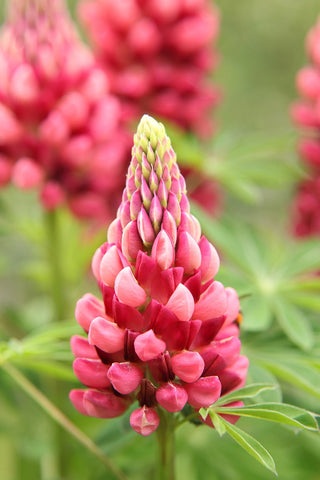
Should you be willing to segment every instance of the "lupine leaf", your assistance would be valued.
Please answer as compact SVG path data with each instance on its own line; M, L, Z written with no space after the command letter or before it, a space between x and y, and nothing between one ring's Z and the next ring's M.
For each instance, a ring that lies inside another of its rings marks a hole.
M251 331L259 331L266 330L271 324L273 319L272 316L272 311L269 303L265 297L258 293L253 292L251 296L245 299L241 302L241 306L244 316L245 320L243 323L243 329Z
M234 425L231 424L213 412L209 414L216 429L221 431L225 431L245 450L252 456L268 469L276 474L275 464L273 459L269 452L255 439L251 436Z
M313 344L313 334L309 323L305 315L297 308L284 299L274 299L276 317L282 329L291 340L302 349L309 350Z
M243 407L226 407L214 408L217 413L222 413L227 414L244 416L257 418L285 424L308 430L318 430L317 422L315 418L315 414L301 408L286 404L280 403L265 403L263 404L256 404Z
M224 405L231 402L250 398L254 398L256 396L266 390L272 390L276 388L276 386L271 384L257 383L256 384L248 385L232 392L221 397L214 405L214 407Z

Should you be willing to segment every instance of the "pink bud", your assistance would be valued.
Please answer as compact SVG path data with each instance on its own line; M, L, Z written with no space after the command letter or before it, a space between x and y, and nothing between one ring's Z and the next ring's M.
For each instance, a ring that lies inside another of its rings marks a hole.
M129 31L129 35L127 39L129 47L136 55L141 56L148 57L156 54L161 44L161 35L156 24L152 20L147 17L143 17L135 23Z
M91 262L91 266L92 272L97 281L101 281L100 272L100 267L103 256L104 256L102 252L101 247L98 247L94 254Z
M172 357L171 361L173 372L183 381L188 383L192 383L199 379L204 369L204 362L202 357L198 352L186 351L177 354Z
M107 78L105 74L101 69L95 68L90 73L88 77L85 81L81 87L81 93L86 97L88 101L92 102L96 102L103 96L107 93L108 89L108 83Z
M146 294L143 288L140 287L133 274L131 269L128 265L120 271L115 280L115 292L120 302L124 303L132 307L139 307L145 302L146 298Z
M40 126L40 132L42 139L48 143L48 144L57 146L65 142L69 134L69 127L66 121L63 116L60 112L56 110L52 110L48 117L44 120Z
M91 323L93 319L100 315L104 315L105 312L103 303L99 299L93 295L87 292L82 298L77 301L75 312L75 317L77 321L85 331L88 331Z
M155 237L155 233L150 219L143 206L140 211L137 219L137 223L138 231L142 240L144 244L144 245L149 246L153 243Z
M113 245L108 250L102 258L100 265L100 279L107 285L114 288L115 279L118 274L123 268L123 264L119 254L117 246Z
M227 295L225 291L224 287L219 281L214 281L205 291L200 297L199 301L195 304L193 316L194 319L207 320L218 317L224 314L226 310L227 306Z
M316 68L312 67L303 67L299 72L296 79L296 84L298 89L302 95L313 100L315 100L319 97L320 93L320 74Z
M109 367L103 364L100 359L96 360L83 358L77 358L73 363L73 369L75 374L80 381L85 385L92 388L104 389L111 385L107 375Z
M186 274L192 274L200 266L201 262L201 254L200 249L196 242L190 234L182 230L178 236L178 241L176 253L176 258L175 265L183 267Z
M128 402L125 398L117 396L113 393L108 391L102 392L97 391L93 390L89 390L85 392L83 399L83 404L85 409L90 416L101 418L114 418L119 416L124 413L128 406Z
M108 242L118 244L116 243L121 243L122 235L122 228L121 224L120 219L117 218L113 220L109 226L107 236Z
M207 408L216 402L220 396L221 390L221 384L217 376L209 376L207 377L202 377L194 383L186 384L185 383L184 387L188 394L188 403L195 408Z
M159 229L162 218L162 210L163 210L159 199L157 195L154 195L152 199L150 204L149 215L150 219L155 230L158 231Z
M87 119L89 111L89 107L85 97L78 92L72 91L61 98L60 102L57 106L58 111L60 111L67 122L70 128L74 129L82 127L85 123Z
M132 363L130 362L125 362L123 363L113 363L108 371L108 377L113 386L119 393L124 394L128 394L134 391L139 385L143 377L143 373L141 369Z
M38 166L32 159L26 158L20 158L14 166L12 172L12 180L15 185L20 188L25 190L34 188L39 186L43 179L44 173L41 167Z
M153 330L148 330L148 331L136 337L134 342L134 346L136 353L141 360L145 362L154 359L166 350L166 345L164 341L155 336Z
M203 236L200 240L199 245L201 253L201 264L200 268L202 281L205 282L214 278L217 273L219 269L220 264L220 260L217 252L214 246Z
M136 221L130 221L126 226L123 231L122 236L122 241L121 245L123 254L127 259L129 261L135 260L139 251L139 250L143 250L143 244L140 237L138 230Z
M165 230L169 237L171 239L174 246L176 245L177 237L177 226L175 221L173 217L169 211L165 209L163 215L162 229Z
M88 335L88 340L91 345L95 345L102 350L108 353L114 353L119 351L124 348L124 340L125 334L124 330L120 329L116 324L102 317L96 317L91 323Z
M22 130L16 118L12 112L4 105L0 102L0 145L11 144L18 140L21 134Z
M130 417L130 425L135 431L143 436L147 436L154 432L158 428L160 420L157 412L153 409L146 406L142 406L144 407L137 409L133 411Z
M234 321L238 316L240 310L240 306L239 299L237 293L233 288L229 287L228 286L225 290L227 297L227 308L225 313L226 315L225 325L226 325Z
M152 258L156 261L160 268L163 270L170 268L174 264L175 253L174 248L172 242L167 234L164 230L161 230L154 241L151 253Z
M96 106L95 110L90 116L89 129L95 141L102 142L110 139L117 126L119 118L120 110L120 106L119 102L117 98L110 95L106 95Z
M69 398L74 407L83 415L89 416L87 415L89 415L84 406L83 402L85 391L80 389L72 389L69 394Z
M97 360L99 358L96 350L94 346L90 345L87 339L87 338L77 335L73 335L70 342L72 352L75 357L80 358L84 358L93 359Z
M193 297L191 293L184 285L180 283L175 290L167 302L166 307L170 310L176 315L179 320L183 321L187 321L191 318L194 311L195 306Z
M169 192L167 209L171 214L175 220L177 227L180 223L181 219L181 211L179 202L177 196L171 192Z
M172 383L168 383L161 386L157 389L156 394L156 398L159 404L169 412L177 412L182 410L188 400L188 396L184 388L178 384Z
M49 211L53 210L62 204L65 200L65 193L62 188L60 184L54 181L48 181L44 186L41 192L40 198L43 205L45 209Z
M0 187L5 185L10 181L12 172L12 165L9 158L5 156L0 154Z
M129 219L133 219L132 220L136 219L140 211L142 205L142 201L139 188L138 190L137 188L134 193L133 193L129 204L130 208L130 212Z
M32 102L36 100L38 96L39 92L39 87L37 79L33 69L30 65L26 64L21 64L15 69L11 78L10 87L10 92L14 100L18 102Z

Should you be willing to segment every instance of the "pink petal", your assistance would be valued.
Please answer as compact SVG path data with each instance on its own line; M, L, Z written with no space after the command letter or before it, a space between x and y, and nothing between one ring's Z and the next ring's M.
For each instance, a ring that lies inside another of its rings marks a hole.
M172 242L167 234L164 230L161 230L154 241L151 254L152 258L156 261L160 268L163 270L170 268L173 264L175 256L174 248Z
M101 392L93 390L89 390L85 392L83 399L83 404L86 411L88 415L95 417L102 418L114 418L119 416L124 413L128 406L128 402L125 398L117 396L113 393L108 391L104 392Z
M124 340L125 332L121 329L114 323L101 317L97 317L91 323L88 335L88 339L90 344L95 346L108 353L114 353L119 351L124 348Z
M85 408L83 401L84 398L85 390L77 389L72 389L69 394L69 398L74 407L83 415L89 416L89 414Z
M184 285L180 283L167 302L166 307L170 309L177 317L180 321L188 321L192 316L195 307L193 297L191 293Z
M188 394L188 403L195 408L207 408L216 402L220 396L221 390L221 385L218 376L209 376L207 377L202 377L194 383L189 384L185 384L184 387Z
M154 409L144 406L140 408L133 411L130 417L130 425L135 431L143 436L147 436L154 432L158 428L160 420L158 414Z
M82 327L87 333L88 331L92 320L98 316L102 316L105 312L103 303L99 299L93 295L87 292L82 298L77 301L75 312L75 317L77 321Z
M102 258L100 265L100 279L107 285L114 288L115 279L118 274L123 268L123 264L119 255L117 246L113 245L108 250Z
M77 358L73 363L73 369L76 376L80 381L85 385L92 388L102 389L106 388L111 385L107 375L109 367L105 365L99 360L86 359L82 358Z
M108 371L108 377L113 386L119 393L124 394L128 394L134 391L139 385L143 377L143 373L141 369L132 363L130 362L125 362L123 363L113 363Z
M156 337L152 329L140 335L135 339L134 344L135 351L139 358L143 361L148 361L153 359L157 357L166 350L166 345L164 341Z
M122 269L117 276L115 280L115 292L120 302L124 303L132 307L136 307L140 306L145 302L146 298L146 294L143 288L139 285L134 276L130 267L129 266Z
M75 357L80 358L97 359L99 358L96 351L95 347L89 344L87 338L77 335L72 336L72 337L70 341L71 347L72 352Z
M205 291L200 297L199 301L195 305L193 316L194 319L199 319L205 321L222 315L225 313L227 306L227 295L225 291L224 287L219 281L214 281Z
M225 325L227 325L233 322L238 317L240 309L240 304L237 292L232 288L228 286L225 290L225 291L227 295L227 303L226 316Z
M175 355L171 358L171 362L173 371L181 380L188 383L192 383L199 379L204 369L204 363L203 359L199 353L190 351L185 351Z
M209 281L207 280L213 279L219 270L220 262L219 256L214 246L203 236L200 240L199 245L201 253L201 264L200 269L203 283Z
M177 384L173 383L168 383L161 386L157 389L156 394L156 398L159 404L169 412L177 412L183 409L188 399L188 395L183 387Z
M182 231L178 236L178 241L176 253L176 258L175 265L183 267L186 274L191 274L200 266L201 262L201 254L200 249L196 242L190 234L186 232Z

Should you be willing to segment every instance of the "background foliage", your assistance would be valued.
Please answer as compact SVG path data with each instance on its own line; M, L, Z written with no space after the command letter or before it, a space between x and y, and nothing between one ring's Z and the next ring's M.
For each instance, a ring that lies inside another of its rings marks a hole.
M294 149L296 136L288 117L288 106L295 97L294 75L305 62L304 38L320 12L318 0L292 1L216 0L222 16L219 46L221 60L215 79L224 89L224 99L216 114L219 125L217 136L207 145L201 145L193 139L172 130L172 143L182 158L220 181L226 192L223 217L215 223L194 205L194 211L202 222L205 232L222 253L223 267L219 275L223 282L238 289L241 295L244 318L242 329L243 350L251 362L248 382L273 383L278 388L260 393L259 402L283 400L319 413L320 381L320 279L312 273L320 268L320 240L297 243L290 237L289 226L290 201L296 180L302 175ZM72 373L68 338L78 330L72 316L75 302L85 291L95 289L88 266L92 254L106 232L88 232L65 212L58 212L61 234L63 277L66 298L65 325L53 326L54 312L50 297L50 264L47 253L48 239L40 209L34 196L9 189L0 195L0 247L2 253L0 263L0 364L8 359L38 387L58 399L55 403L79 427L133 480L152 475L154 448L153 438L139 438L128 426L128 416L108 421L82 417L70 406L67 395L70 388L79 385ZM71 480L86 478L94 480L114 478L112 473L106 473L105 466L71 436L63 431L13 380L7 372L0 370L0 478L6 480L30 479L56 480L54 451L57 444L62 444L64 478ZM179 480L218 479L269 479L274 477L226 436L219 438L217 431L185 423L177 432L177 471ZM320 477L320 438L311 432L303 432L293 437L291 428L243 418L237 425L264 444L274 457L280 480L315 480Z

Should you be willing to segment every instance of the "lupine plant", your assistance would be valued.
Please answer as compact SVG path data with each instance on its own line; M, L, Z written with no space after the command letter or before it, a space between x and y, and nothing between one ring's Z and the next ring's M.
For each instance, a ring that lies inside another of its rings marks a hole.
M271 480L277 467L280 480L314 480L319 473L320 328L319 239L290 238L290 190L298 179L304 181L308 207L311 194L305 171L294 161L295 133L277 128L288 120L287 109L293 98L293 76L302 63L302 38L316 19L309 0L303 3L303 15L299 3L257 6L247 0L238 5L221 0L132 1L79 0L79 12L87 29L81 42L63 3L58 0L8 0L8 13L0 34L0 184L0 241L2 256L0 260L0 412L0 478L6 480L108 479L139 480L143 477L165 480L248 479ZM317 111L318 25L310 33L306 47L312 65L298 74L298 88L305 100L292 110L304 119ZM217 62L216 40L221 17L221 74L218 82L226 93L220 120L224 132L212 134L219 94L211 75ZM317 169L317 125L305 125L300 149L308 162L308 181ZM164 84L153 83L156 71L166 75ZM84 43L87 32L94 47L94 55ZM157 120L144 115L131 142L141 114L157 114ZM253 131L260 123L264 134ZM114 59L106 68L107 54ZM70 0L76 14L77 0ZM218 208L221 218L213 221ZM140 94L148 86L148 95Z

